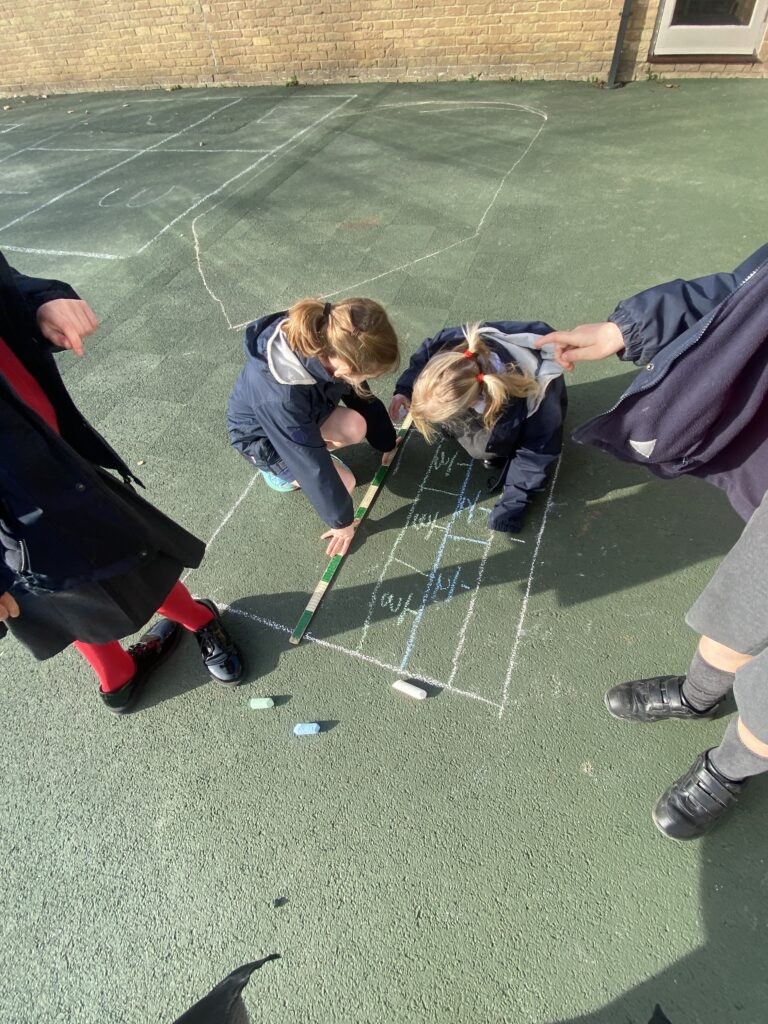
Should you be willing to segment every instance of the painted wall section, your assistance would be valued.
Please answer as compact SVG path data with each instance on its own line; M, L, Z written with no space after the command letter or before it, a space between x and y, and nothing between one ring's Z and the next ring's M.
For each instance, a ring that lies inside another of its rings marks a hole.
M623 0L484 0L452 3L441 0L303 0L298 5L276 0L0 0L0 91L5 95L43 92L206 85L358 82L363 81L430 81L456 78L605 80L609 71ZM647 60L660 0L635 0L620 72L622 81L647 77ZM666 77L766 77L768 46L764 41L759 64L683 63L655 67Z

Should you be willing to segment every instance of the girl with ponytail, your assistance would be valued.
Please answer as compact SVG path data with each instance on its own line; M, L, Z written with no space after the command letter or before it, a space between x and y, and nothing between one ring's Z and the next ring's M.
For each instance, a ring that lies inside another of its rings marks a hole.
M536 349L534 342L551 329L544 323L495 322L446 329L423 343L397 382L389 413L397 421L409 407L416 427L430 443L436 438L438 427L456 438L472 458L481 459L487 468L499 467L494 483L504 488L489 517L489 526L494 530L511 533L520 531L524 511L532 495L543 488L548 466L559 456L562 446L562 427L567 402L562 370L553 359L552 346Z
M323 535L329 555L346 553L352 538L354 510L350 495L356 483L353 473L332 452L365 439L388 461L394 453L397 438L384 404L370 392L367 381L399 366L398 340L383 308L372 299L352 298L336 303L310 298L297 302L289 310L264 316L249 325L245 335L246 364L234 387L228 407L228 428L231 444L259 471L269 487L280 492L302 489L329 528Z

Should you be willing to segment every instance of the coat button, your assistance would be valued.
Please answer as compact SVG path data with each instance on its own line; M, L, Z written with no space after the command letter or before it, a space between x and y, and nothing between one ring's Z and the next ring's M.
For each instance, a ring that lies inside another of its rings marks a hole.
M86 486L83 482L79 482L75 485L75 489L79 492L82 492L86 490Z
M654 368L654 364L651 362L646 365L645 369L651 372Z

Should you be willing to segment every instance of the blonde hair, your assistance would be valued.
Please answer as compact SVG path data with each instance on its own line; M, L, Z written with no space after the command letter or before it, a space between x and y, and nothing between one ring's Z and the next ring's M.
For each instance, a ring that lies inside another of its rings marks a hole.
M314 298L307 298L295 303L290 309L283 327L289 345L293 351L306 358L334 356L346 361L355 376L372 377L397 369L400 361L398 339L382 306L373 300L365 298L350 298L334 304ZM360 385L351 385L358 394L369 394Z
M484 398L486 404L482 415L484 427L490 431L509 400L534 395L538 389L537 381L510 362L502 372L495 372L490 361L491 351L482 338L481 325L464 325L463 331L465 342L453 349L441 352L431 358L415 381L410 408L414 424L428 441L433 441L436 435L435 424L450 424L461 419L473 405Z

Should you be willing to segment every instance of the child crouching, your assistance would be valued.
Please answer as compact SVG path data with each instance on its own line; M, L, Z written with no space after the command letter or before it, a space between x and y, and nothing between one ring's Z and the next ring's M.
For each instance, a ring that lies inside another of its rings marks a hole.
M552 330L544 323L495 322L446 329L422 344L397 382L389 413L396 420L410 407L414 424L429 442L435 438L437 425L455 437L473 459L481 459L488 468L498 467L497 482L503 485L502 494L489 515L489 528L511 534L521 529L524 511L532 495L543 488L548 468L561 452L563 423L567 402L564 378L549 345L537 350L533 342Z
M290 310L267 315L248 325L245 340L247 362L232 391L227 416L231 444L260 471L266 483L277 492L301 488L329 528L321 537L328 540L328 555L345 554L353 536L354 509L350 494L357 482L349 469L330 452L365 439L387 459L395 452L396 434L383 403L371 394L367 381L399 366L398 340L383 308L371 299L351 298L335 304L307 298L296 303ZM347 408L337 408L341 400Z

